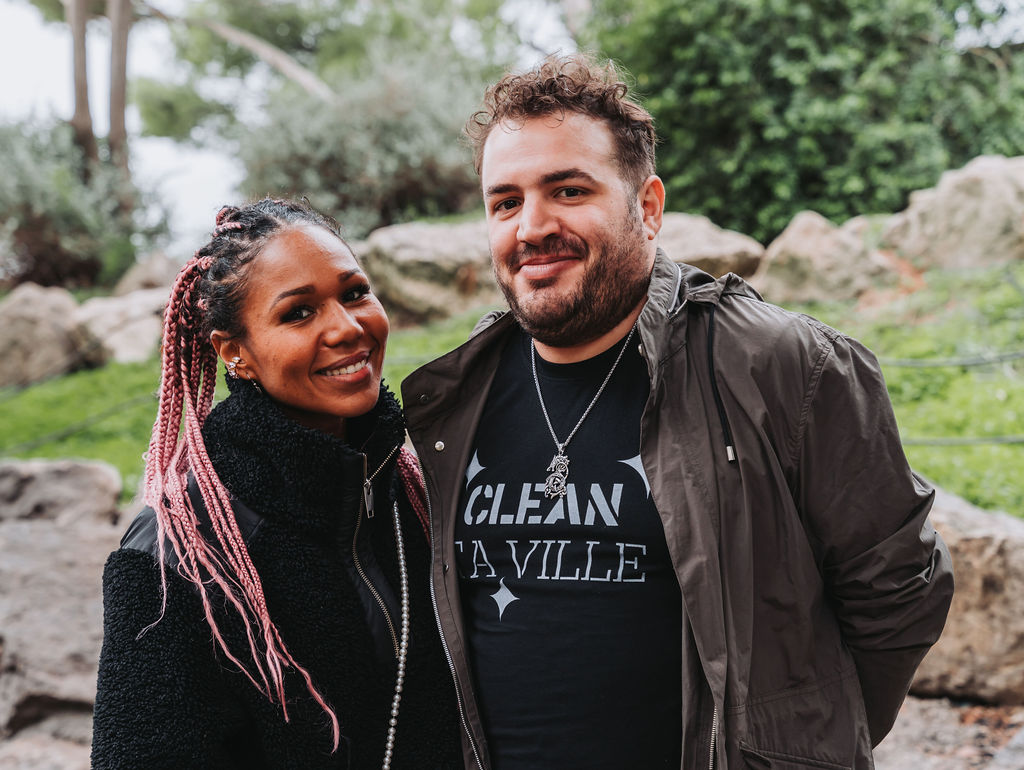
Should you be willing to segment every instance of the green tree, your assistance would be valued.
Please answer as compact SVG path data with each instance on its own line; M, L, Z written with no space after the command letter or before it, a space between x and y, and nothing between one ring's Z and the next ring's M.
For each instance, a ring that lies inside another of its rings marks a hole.
M172 20L149 4L147 13L172 21L178 56L188 66L176 82L137 82L136 96L146 133L195 142L222 141L243 160L247 174L242 186L246 194L306 195L316 205L338 217L350 235L359 237L374 227L424 216L453 213L475 204L476 182L468 155L459 144L460 127L479 99L486 78L494 76L514 55L520 38L499 13L502 0L410 0L372 4L357 0L299 0L246 4L220 0L204 0L189 7L187 15ZM221 87L234 80L235 88Z
M659 172L667 183L669 208L705 214L723 226L743 231L767 243L801 209L813 209L838 222L859 213L889 212L903 208L910 191L935 184L940 173L982 153L1024 153L1024 67L1017 47L971 46L1008 11L1003 5L965 5L947 0L706 0L697 4L675 0L594 0L593 15L584 40L619 61L636 77L636 85L656 120L661 138Z
M257 126L247 126L238 152L247 172L242 191L249 197L267 195L307 196L313 205L336 216L349 237L363 237L377 227L427 216L438 216L471 209L479 203L479 183L473 171L469 150L459 142L460 129L484 88L481 79L415 53L370 59L362 75L338 90L336 99L326 105L298 88L282 89L271 97L264 120ZM431 77L422 81L410 80L409 72L429 72Z
M133 263L137 249L147 247L165 231L165 215L154 204L145 215L140 208L125 212L120 202L127 198L147 201L115 165L89 160L76 140L74 127L61 121L48 125L27 121L0 127L0 157L4 158L0 187L0 283L9 284L30 281L44 285L91 286L97 283L110 285ZM93 171L86 177L82 170L88 165Z
M0 246L4 251L0 283L11 284L27 281L78 286L113 283L134 261L137 247L146 245L164 229L164 212L153 209L147 212L135 209L142 196L131 179L125 113L126 109L128 36L134 21L130 0L32 0L47 22L67 24L72 50L74 111L66 125L43 125L28 121L0 127L0 154L6 162L0 184ZM96 137L89 101L90 80L87 69L87 26L99 20L106 24L110 31L109 134L102 140Z

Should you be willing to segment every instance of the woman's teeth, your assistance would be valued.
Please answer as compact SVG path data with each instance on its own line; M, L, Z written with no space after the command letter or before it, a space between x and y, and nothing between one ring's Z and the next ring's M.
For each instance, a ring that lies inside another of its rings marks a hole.
M352 374L357 372L364 368L368 364L368 359L363 359L362 361L348 366L334 369L326 369L321 371L321 374L328 376L335 376Z

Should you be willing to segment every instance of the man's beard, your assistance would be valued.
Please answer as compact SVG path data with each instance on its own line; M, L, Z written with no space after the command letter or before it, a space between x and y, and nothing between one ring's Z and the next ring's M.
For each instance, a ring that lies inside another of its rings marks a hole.
M540 301L521 303L514 293L511 282L505 282L499 274L497 279L511 311L522 328L537 341L552 347L570 347L587 343L609 332L635 309L646 295L650 277L641 247L643 234L639 218L630 214L630 221L617 228L610 241L596 238L592 249L581 239L572 235L564 237L551 236L538 247L525 244L520 246L516 264L539 255L561 253L572 253L582 258L591 257L580 282L567 296ZM535 282L535 287L544 288L544 282Z

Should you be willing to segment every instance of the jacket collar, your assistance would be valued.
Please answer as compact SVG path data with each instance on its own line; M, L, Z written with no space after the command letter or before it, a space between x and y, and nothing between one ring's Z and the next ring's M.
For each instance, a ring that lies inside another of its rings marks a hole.
M392 449L404 441L404 424L400 407L391 391L382 383L378 403L370 413L348 421L348 441L297 424L282 413L276 403L245 381L227 380L231 394L214 407L203 426L202 433L211 462L221 480L230 493L263 516L309 530L313 535L330 533L345 518L358 514L365 465L372 474ZM380 474L380 481L389 483L395 457L387 461L390 468Z

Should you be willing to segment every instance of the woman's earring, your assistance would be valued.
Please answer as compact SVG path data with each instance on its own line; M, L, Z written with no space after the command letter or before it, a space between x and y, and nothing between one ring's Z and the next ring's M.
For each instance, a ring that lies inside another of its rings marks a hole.
M238 375L236 371L236 367L241 360L239 356L235 356L229 361L225 364L227 372L227 375L233 379L237 379Z
M260 394L264 393L258 382L249 375L247 373L246 377Z

